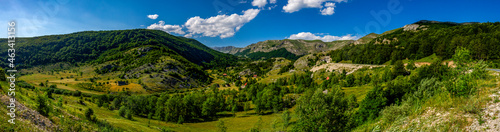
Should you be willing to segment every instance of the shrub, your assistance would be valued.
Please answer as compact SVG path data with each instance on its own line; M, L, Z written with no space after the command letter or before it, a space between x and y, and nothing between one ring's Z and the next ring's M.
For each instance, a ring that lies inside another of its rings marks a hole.
M387 107L381 111L382 119L383 120L387 122L385 123L391 123L393 122L400 117L404 117L408 115L409 113L409 104L405 103L404 102L401 106L393 105Z
M91 121L93 121L92 118L92 114L93 116L94 112L91 108L87 108L85 111L85 115L86 119L87 119Z
M119 115L123 117L125 117L126 109L126 107L125 106L121 106L119 110Z

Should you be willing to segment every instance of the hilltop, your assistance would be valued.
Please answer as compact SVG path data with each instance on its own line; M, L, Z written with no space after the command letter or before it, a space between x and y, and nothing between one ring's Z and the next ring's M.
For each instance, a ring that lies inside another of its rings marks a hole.
M213 49L223 53L228 53L232 50L237 48L233 46L226 46L224 47L210 47Z
M22 69L34 67L47 66L56 64L61 65L69 65L69 67L78 67L87 65L91 65L91 69L99 76L107 76L111 78L128 79L134 79L141 80L143 87L152 90L157 90L157 88L180 88L197 87L211 81L209 77L203 69L217 66L209 63L218 60L226 60L237 59L234 56L218 52L202 44L196 40L188 38L174 36L162 31L154 30L136 29L134 30L100 31L88 31L62 35L55 35L27 38L21 38L17 39L16 51L18 68ZM0 39L2 49L6 49L7 46L6 39ZM62 66L50 69L53 71L61 70ZM0 67L7 67L6 63L2 61ZM224 62L220 62L216 65L224 65ZM6 54L6 50L0 52L2 54ZM0 59L7 59L3 55Z
M297 59L301 56L321 52L333 50L338 49L350 43L355 42L352 40L344 40L340 41L324 42L320 40L294 40L287 39L283 40L268 40L249 45L243 48L235 48L228 52L231 54L244 57L248 57L254 59L261 59L262 57L266 58L279 57L284 57L288 59L293 59L293 60Z

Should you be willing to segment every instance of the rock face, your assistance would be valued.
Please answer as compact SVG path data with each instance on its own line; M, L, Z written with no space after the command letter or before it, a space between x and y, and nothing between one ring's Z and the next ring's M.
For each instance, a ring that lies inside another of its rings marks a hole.
M349 73L346 74L350 74L361 68L366 67L371 68L369 69L376 67L382 67L385 65L378 65L360 64L356 64L338 63L326 63L328 64L319 65L321 66L316 66L312 67L310 71L313 72L315 72L319 70L324 69L328 72L337 71L335 72L340 72L343 70L344 70Z
M298 56L326 51L338 49L346 45L355 42L352 40L346 40L329 42L325 42L318 40L294 40L287 39L283 40L268 40L249 45L243 48L235 48L228 52L231 54L245 54L244 52L248 52L246 54L252 53L257 52L269 52L280 49L284 48L289 52Z
M246 69L242 71L238 74L241 76L254 75L257 73L253 72L249 69Z
M427 25L413 24L408 24L410 25L405 25L403 28L404 31L414 31L423 30L427 30L428 28L428 26Z

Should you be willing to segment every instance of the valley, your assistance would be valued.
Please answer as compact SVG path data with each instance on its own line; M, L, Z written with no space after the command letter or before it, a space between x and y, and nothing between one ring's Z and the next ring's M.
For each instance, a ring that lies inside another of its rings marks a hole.
M343 40L331 41L291 39L262 41L242 48L230 47L209 48L197 40L169 34L164 31L145 29L102 31L87 31L68 34L44 36L18 39L17 53L19 57L17 91L16 97L19 108L16 113L21 116L15 126L7 122L7 108L0 109L0 129L8 131L205 131L410 131L418 130L434 131L488 130L498 130L498 126L492 126L499 116L494 107L498 105L500 54L500 23L451 23L431 21L420 21L382 34L369 34L357 40ZM4 103L8 85L2 68L0 100ZM7 39L0 39L0 48L7 48ZM0 67L7 68L6 62L0 62ZM490 126L481 127L484 122ZM3 49L0 54L7 54ZM0 56L3 61L6 56Z

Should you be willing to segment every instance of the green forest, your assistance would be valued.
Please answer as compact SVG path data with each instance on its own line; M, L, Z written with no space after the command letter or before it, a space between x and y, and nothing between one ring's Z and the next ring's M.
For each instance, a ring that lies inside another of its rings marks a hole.
M382 64L388 61L391 61L393 65L395 61L406 59L416 60L435 54L443 59L450 59L457 47L463 47L469 49L474 59L488 61L491 67L499 67L500 53L500 45L498 45L500 36L500 23L478 23L465 25L445 23L422 23L429 26L426 30L410 31L403 31L403 29L399 29L389 34L378 37L367 44L361 45L354 45L346 46L340 50L334 50L329 53L334 61L351 60L355 63L368 64ZM386 41L384 44L383 40L389 40L390 42Z

